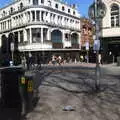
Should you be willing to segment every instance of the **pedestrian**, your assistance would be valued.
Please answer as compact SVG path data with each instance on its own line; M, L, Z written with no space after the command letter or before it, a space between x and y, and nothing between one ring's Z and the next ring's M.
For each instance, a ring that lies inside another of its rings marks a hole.
M61 56L58 56L58 62L60 66L61 64L61 60L62 60Z
M101 64L101 54L99 54L98 57L98 63Z
M52 64L55 65L56 63L56 56L53 55L52 58Z

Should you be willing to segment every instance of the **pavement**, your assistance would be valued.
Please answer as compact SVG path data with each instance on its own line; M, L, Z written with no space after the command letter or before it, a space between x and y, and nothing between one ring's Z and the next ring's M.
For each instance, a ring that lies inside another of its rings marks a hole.
M37 99L33 107L33 110L30 112L25 116L21 118L20 116L20 112L18 109L10 108L4 109L0 109L0 119L3 120L63 120L61 119L68 120L120 120L120 67L115 64L110 64L100 65L100 72L101 70L100 79L100 91L95 92L95 81L96 79L95 74L95 70L96 64L86 63L72 63L70 64L65 64L60 66L58 65L55 66L51 65L42 65L42 69L40 70L36 70L28 71L28 74L34 74L34 79L36 79L36 81L34 85L35 88L38 88L38 94Z
M60 66L55 66L49 65L49 67L46 65L43 67L45 71L43 72L44 76L41 83L39 87L39 94L38 96L39 98L37 103L33 109L33 111L27 114L26 119L27 120L80 120L120 120L120 77L119 73L120 71L120 67L119 67L114 64L104 65L100 65L101 69L100 84L100 90L96 92L94 88L95 88L95 64L85 64L79 63L81 64L68 64Z

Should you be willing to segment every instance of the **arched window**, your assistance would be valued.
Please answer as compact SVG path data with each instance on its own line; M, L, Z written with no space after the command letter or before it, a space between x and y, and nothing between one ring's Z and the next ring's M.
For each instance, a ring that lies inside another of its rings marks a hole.
M116 27L120 25L119 18L120 20L119 13L119 6L117 4L113 4L111 7L111 27Z
M24 9L23 8L23 3L20 3L20 10Z
M13 13L13 7L10 8L10 13Z

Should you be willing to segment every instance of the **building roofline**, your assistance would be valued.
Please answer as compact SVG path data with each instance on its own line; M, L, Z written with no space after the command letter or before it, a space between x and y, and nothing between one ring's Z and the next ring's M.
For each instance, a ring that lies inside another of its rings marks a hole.
M80 16L76 16L69 14L66 13L53 8L47 6L39 5L40 6L35 7L37 6L27 6L22 9L24 10L18 11L17 11L7 16L6 18L19 12L23 12L23 11L28 9L31 8L44 8L48 10L55 11L57 13L61 13L70 17L72 17L78 20L80 20ZM0 22L2 20L4 20L4 18L0 18Z
M9 4L4 6L1 8L0 9L1 10L2 10L18 2L22 0L17 0L19 1L14 1L10 3Z

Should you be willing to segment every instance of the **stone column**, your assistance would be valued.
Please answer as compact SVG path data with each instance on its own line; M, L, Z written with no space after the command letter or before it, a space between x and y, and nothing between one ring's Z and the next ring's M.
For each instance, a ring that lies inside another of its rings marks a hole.
M43 37L43 28L41 28L41 43L45 42L43 40L44 35Z
M23 30L24 38L25 43L27 40L27 33L26 29Z
M47 35L47 40L51 40L51 30L52 29L48 28Z
M20 44L20 32L18 30L18 41Z
M65 32L63 29L62 33L62 37L63 49L65 46L65 34L64 36Z
M40 19L40 23L42 18L41 17L41 11L42 13L41 9L39 13L40 15L39 14Z
M30 11L30 22L32 22L32 11Z
M32 41L32 29L31 28L29 29L30 33L30 38L29 42L31 45Z
M35 23L37 20L36 12L38 11L34 11L35 13Z

